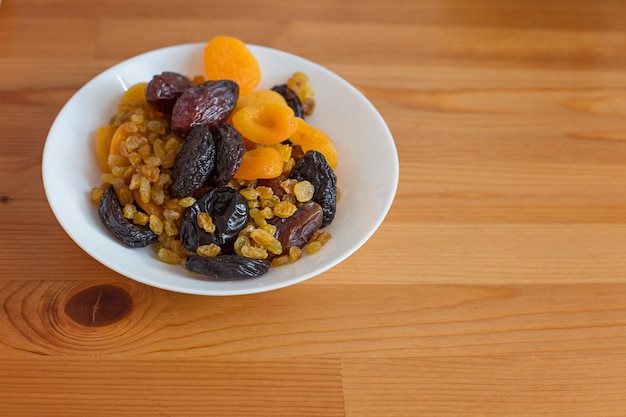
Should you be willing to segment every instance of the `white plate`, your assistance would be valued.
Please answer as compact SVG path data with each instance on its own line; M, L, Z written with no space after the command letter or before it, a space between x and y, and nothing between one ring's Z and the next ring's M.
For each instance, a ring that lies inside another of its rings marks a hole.
M116 105L122 93L135 83L149 81L153 75L166 71L174 71L190 76L202 74L202 53L205 43L197 43L169 47L142 54L115 65L97 76L80 89L65 105L51 126L43 154L42 169L46 196L58 221L71 238L91 256L111 269L127 277L152 286L177 292L208 295L232 295L256 293L280 288L303 281L328 270L348 257L366 242L380 225L389 210L396 192L399 173L398 156L392 136L384 120L372 104L354 87L332 72L306 59L265 47L248 45L260 64L263 76L260 89L283 83L296 71L306 72L315 91L316 104L315 111L308 121L332 137L340 159L336 171L341 197L333 223L326 228L334 237L317 253L303 258L291 265L271 269L266 275L258 278L223 282L202 279L178 266L167 265L158 260L152 248L132 249L126 247L110 234L100 221L96 207L90 202L89 191L100 184L101 173L95 158L95 131L116 113Z

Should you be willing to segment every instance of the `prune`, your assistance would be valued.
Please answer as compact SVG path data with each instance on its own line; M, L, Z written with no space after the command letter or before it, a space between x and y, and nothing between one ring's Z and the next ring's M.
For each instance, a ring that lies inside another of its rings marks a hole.
M251 278L260 276L266 273L269 269L271 265L271 261L264 259L254 259L238 256L240 255L219 255L215 257L204 257L197 255L192 255L187 257L186 262L186 268L191 271L213 278L223 280L242 278Z
M214 187L219 187L227 184L239 167L241 163L245 149L242 136L231 124L225 123L221 123L211 130L215 143L216 149L215 168L212 175L208 178L208 184Z
M228 80L218 80L216 81L208 81L193 87L187 89L177 100L172 110L171 130L182 137L186 137L194 126L201 125L207 125L210 129L227 120L235 106L239 95L239 86L234 81Z
M309 181L314 187L314 192L312 200L316 202L322 207L323 215L322 228L331 223L336 213L337 181L336 175L326 160L323 154L317 151L307 151L298 161L290 173L290 178Z
M157 235L147 226L141 226L133 224L123 216L123 211L119 200L112 186L108 186L104 192L100 200L98 210L100 218L106 227L119 239L128 246L132 248L144 247L152 243L157 239Z
M165 114L170 114L177 100L186 90L192 86L191 82L186 76L173 72L164 72L159 75L155 75L146 86L146 99L153 107Z
M172 170L172 183L170 187L170 191L175 198L181 198L192 195L196 190L203 186L215 169L216 149L213 137L208 127L204 125L200 125L193 128L176 157Z
M299 206L297 210L292 216L285 218L275 217L267 222L277 227L276 238L281 244L283 249L283 254L288 253L289 247L293 246L304 247L314 233L321 227L323 218L323 211L320 205L312 201Z
M285 100L288 106L293 110L296 117L304 118L305 117L302 104L296 93L292 90L285 84L281 85L273 86L272 90L280 94Z
M232 252L232 246L239 233L248 222L249 214L247 202L236 190L225 186L212 189L200 198L183 212L180 230L181 241L186 249L193 251L199 246L213 243L219 245L224 253ZM198 225L197 218L199 212L209 213L215 226L215 230L212 234L207 232Z

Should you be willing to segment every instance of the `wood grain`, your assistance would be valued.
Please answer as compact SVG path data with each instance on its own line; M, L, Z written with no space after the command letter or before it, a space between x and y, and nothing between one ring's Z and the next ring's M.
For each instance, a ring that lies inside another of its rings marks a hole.
M0 293L0 408L2 416L47 415L218 416L626 416L626 255L626 25L626 4L618 0L555 0L548 2L479 0L301 1L287 0L241 1L153 1L4 0L0 9ZM162 291L124 278L86 255L62 230L48 207L41 178L41 159L47 131L65 102L86 82L115 63L148 50L181 43L200 42L222 33L303 56L334 70L368 97L388 123L400 155L400 181L396 198L385 221L371 239L345 262L305 283L267 293L237 297L201 297Z

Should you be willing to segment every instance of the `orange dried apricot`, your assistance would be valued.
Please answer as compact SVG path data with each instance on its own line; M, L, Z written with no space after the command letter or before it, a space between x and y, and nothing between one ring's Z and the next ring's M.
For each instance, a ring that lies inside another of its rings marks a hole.
M110 143L109 151L109 155L120 155L120 145L133 133L134 127L133 122L125 122L118 126L112 136Z
M285 105L287 104L283 96L276 92L271 90L257 90L252 92L245 95L240 95L238 99L237 103L232 113L235 114L236 112L244 107L252 105L260 105L266 103L273 103Z
M104 125L99 127L96 133L96 156L99 164L103 172L110 172L110 168L108 164L108 158L111 145L112 138L116 129L116 127L112 125Z
M205 47L203 55L203 60L205 72L207 79L212 80L228 79L236 82L239 86L239 91L240 95L245 95L255 90L259 84L261 79L261 72L259 63L243 41L237 38L229 36L216 36L209 40Z
M245 106L233 115L232 122L234 126L243 136L252 141L259 144L268 145L279 143L289 138L296 130L296 122L293 110L286 105L273 103L264 103L262 104Z
M240 167L234 175L234 179L244 180L267 179L276 178L282 173L283 163L283 159L279 151L271 147L260 147L248 150L244 154Z
M325 133L309 124L303 119L295 117L297 129L290 137L291 142L301 147L304 152L312 150L318 151L322 153L331 167L331 168L335 168L338 162L338 157L337 152L330 138Z
M135 202L143 211L149 215L153 215L158 217L162 217L164 209L160 206L151 201L147 202L147 203L142 200L140 192L137 188L132 191L133 198Z
M124 92L118 104L118 111L122 112L128 108L132 108L136 107L138 103L145 101L146 97L145 93L147 84L146 82L141 82L133 85Z

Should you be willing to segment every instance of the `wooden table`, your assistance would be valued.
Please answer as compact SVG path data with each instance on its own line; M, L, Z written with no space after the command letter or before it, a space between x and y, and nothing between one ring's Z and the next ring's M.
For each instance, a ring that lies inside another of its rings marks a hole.
M161 1L3 0L0 19L0 415L7 416L483 416L626 416L626 3L619 0L518 0L258 1ZM394 135L400 158L400 182L394 206L378 231L357 253L329 272L296 286L254 295L230 297L191 296L151 288L118 275L89 257L60 228L45 199L41 177L41 156L48 129L61 107L84 83L113 64L144 51L175 44L204 41L216 34L228 34L306 57L333 70L360 89L380 111ZM68 316L66 306L75 294L88 294L104 287L128 297L124 313L99 326L83 326Z

